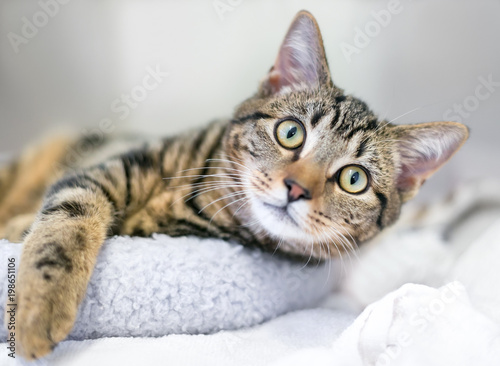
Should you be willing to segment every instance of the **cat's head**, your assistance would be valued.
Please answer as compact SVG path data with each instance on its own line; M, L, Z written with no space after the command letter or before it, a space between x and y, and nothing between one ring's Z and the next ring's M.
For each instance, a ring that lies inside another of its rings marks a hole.
M325 257L353 245L353 239L359 244L375 235L398 218L401 205L415 195L423 182L446 162L462 145L468 137L468 129L459 123L441 122L396 126L378 119L361 100L344 94L332 82L318 25L312 15L304 11L296 16L284 40L275 63L261 84L257 93L238 107L227 133L225 143L227 155L244 168L239 178L250 200L243 211L248 216L245 221L253 222L251 229L282 241L282 249L301 254L305 250L311 250L314 256Z

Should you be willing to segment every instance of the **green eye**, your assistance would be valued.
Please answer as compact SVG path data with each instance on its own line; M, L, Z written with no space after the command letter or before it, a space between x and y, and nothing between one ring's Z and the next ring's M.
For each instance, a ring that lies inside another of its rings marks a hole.
M283 147L289 149L295 149L299 147L303 144L305 138L305 134L303 126L299 122L292 120L286 120L281 122L277 125L275 130L276 138L279 144Z
M349 193L359 193L363 191L367 188L368 184L368 176L364 169L361 168L361 167L354 165L343 167L340 172L338 180L340 187L344 190Z

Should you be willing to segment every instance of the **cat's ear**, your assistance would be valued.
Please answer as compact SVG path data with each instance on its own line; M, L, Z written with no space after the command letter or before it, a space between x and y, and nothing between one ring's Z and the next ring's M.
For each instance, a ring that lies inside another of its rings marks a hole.
M321 35L318 25L314 17L308 11L302 11L297 14L290 27L281 46L275 63L261 85L261 91L265 94L273 94L285 91L289 91L306 88L316 88L323 85L333 86L330 73L328 67Z
M468 128L461 124L453 122L435 122L413 125L402 125L393 127L394 136L398 150L397 152L399 159L399 169L397 179L397 186L404 202L414 197L421 185L435 172L458 151L467 139L469 134Z

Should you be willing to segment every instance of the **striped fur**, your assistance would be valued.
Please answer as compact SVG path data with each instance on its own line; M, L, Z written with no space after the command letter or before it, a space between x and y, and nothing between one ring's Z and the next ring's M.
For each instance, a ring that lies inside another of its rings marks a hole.
M414 196L423 182L458 150L467 137L467 129L459 124L443 122L410 126L396 126L378 119L361 100L346 95L332 83L318 26L310 13L301 12L293 22L274 66L261 84L257 93L239 106L230 120L213 122L207 127L131 149L97 162L95 158L108 143L89 140L93 157L79 157L68 166L66 151L82 141L63 141L36 148L0 171L0 231L13 240L26 233L18 278L16 339L25 358L34 359L49 353L70 331L101 246L106 238L114 234L145 236L160 232L173 236L188 235L220 238L304 258L320 260L354 250L357 245L373 237L397 219L402 203ZM338 174L347 165L356 165L368 172L368 186L362 193L351 194L340 188ZM304 142L296 149L285 149L277 141L275 131L277 124L284 120L292 120L303 125ZM307 194L290 199L290 180Z

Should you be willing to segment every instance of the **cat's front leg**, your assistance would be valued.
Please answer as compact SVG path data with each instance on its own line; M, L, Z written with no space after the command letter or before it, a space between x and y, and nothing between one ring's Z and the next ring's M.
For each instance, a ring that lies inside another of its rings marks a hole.
M57 343L66 338L73 326L79 305L84 296L100 248L105 239L114 216L114 207L104 193L87 181L84 187L84 179L80 179L80 187L66 187L52 197L48 197L47 203L40 213L25 241L19 268L16 290L17 294L16 335L20 354L27 359L35 359L50 353Z
M122 233L122 224L125 219L142 208L147 201L163 190L162 155L167 149L159 145L156 150L136 150L112 159L103 164L85 170L77 174L68 176L59 181L50 188L42 208L25 240L16 285L17 298L16 327L16 337L21 355L28 359L40 358L50 352L54 346L68 335L72 328L80 302L83 298L101 246L108 235L115 233Z

